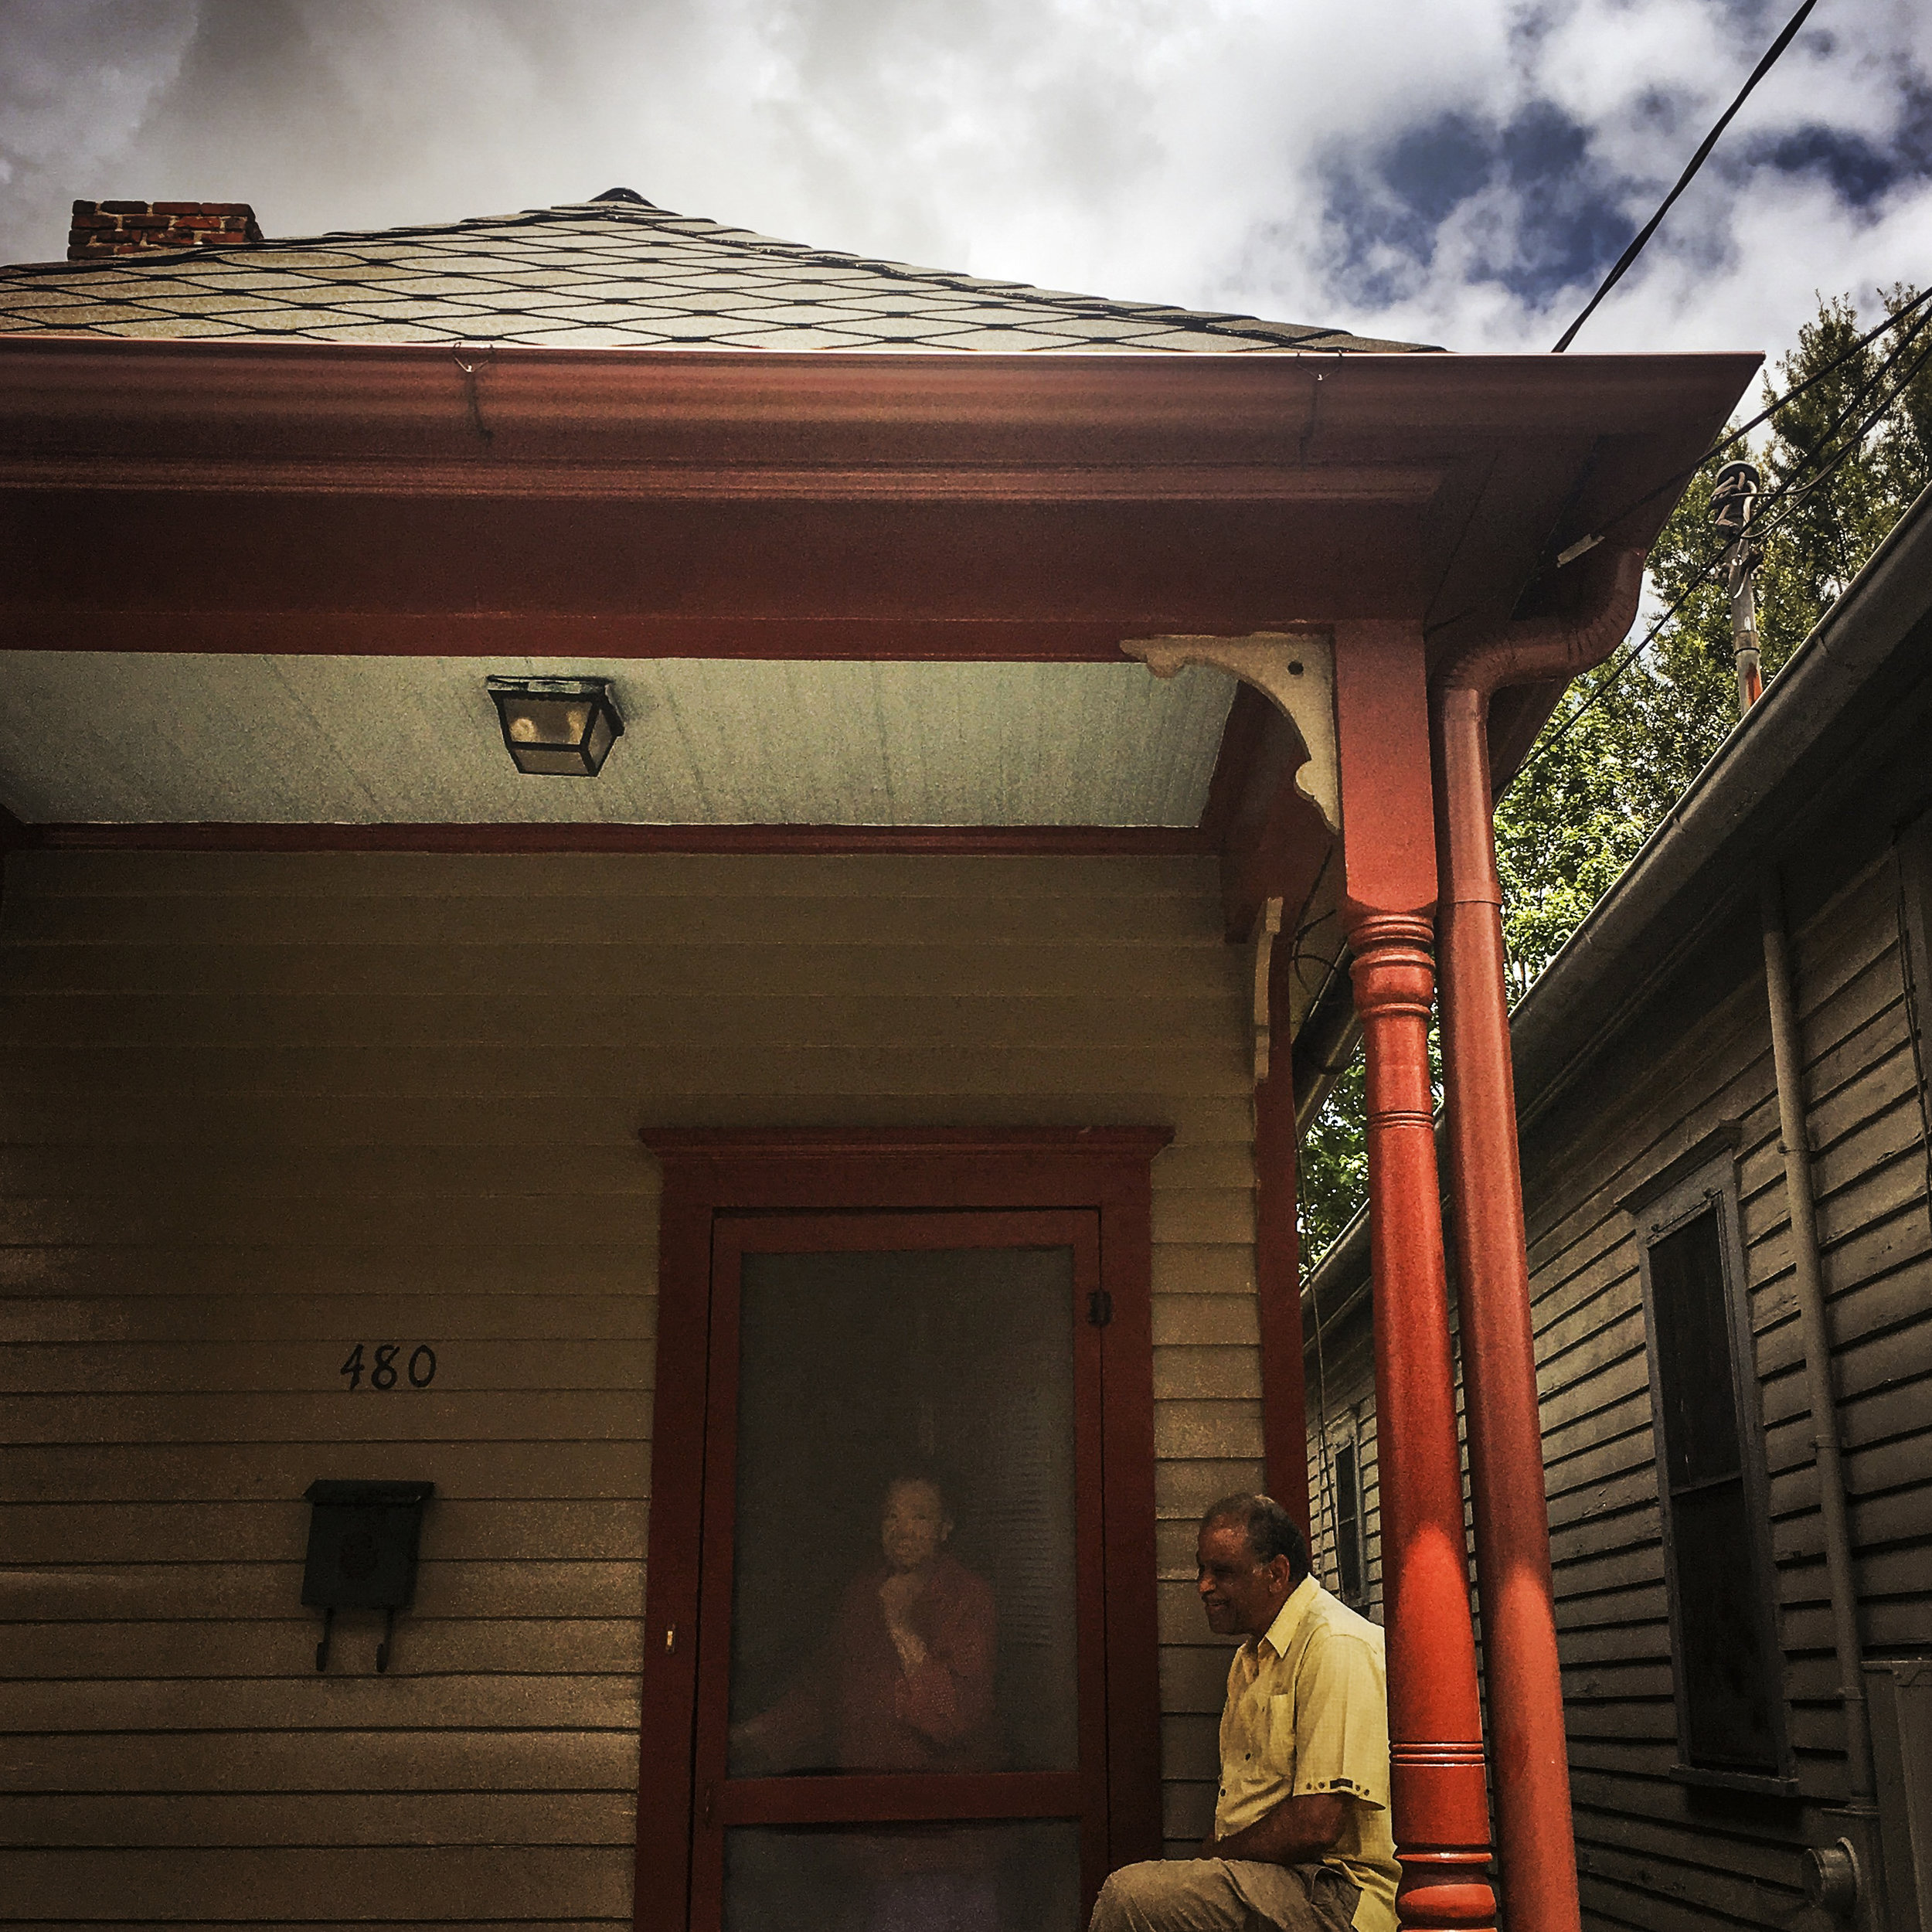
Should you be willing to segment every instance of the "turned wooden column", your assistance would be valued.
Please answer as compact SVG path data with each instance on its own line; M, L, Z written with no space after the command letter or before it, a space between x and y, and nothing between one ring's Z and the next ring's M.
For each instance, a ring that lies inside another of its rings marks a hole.
M1415 626L1356 622L1337 627L1335 692L1345 859L1344 919L1353 954L1352 981L1365 1047L1384 1625L1386 1631L1394 1837L1403 1873L1396 1904L1401 1924L1417 1932L1486 1932L1495 1924L1495 1901L1486 1875L1491 1851L1455 1413L1427 1037L1434 987L1435 830L1422 639Z
M1438 915L1443 1066L1464 1386L1489 1728L1505 1909L1512 1932L1578 1932L1580 1912L1549 1546L1546 1494L1506 990L1501 891L1495 859L1484 694L1453 684L1436 697L1437 771L1442 902Z
M1354 995L1362 1022L1366 1064L1384 1624L1387 1633L1393 1794L1397 1849L1404 1875L1396 1905L1403 1925L1418 1928L1480 1928L1494 1925L1495 1903L1487 1879L1489 1833L1456 1431L1427 1044L1434 980L1429 922L1411 916L1382 913L1358 920L1352 930Z

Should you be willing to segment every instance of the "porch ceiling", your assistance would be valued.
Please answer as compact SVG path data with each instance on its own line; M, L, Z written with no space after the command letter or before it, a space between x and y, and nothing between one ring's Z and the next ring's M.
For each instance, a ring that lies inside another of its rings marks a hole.
M1434 651L1515 608L1582 536L1646 546L1757 363L1755 356L1508 358L1403 355L1019 355L535 349L282 342L104 340L44 334L0 338L0 800L29 822L453 823L1188 827L1202 821L1230 688L1199 674L1165 690L1120 655L1124 640L1394 619L1423 628ZM595 784L519 780L492 736L482 677L522 665L614 675L631 731ZM1243 801L1239 757L1216 787L1230 835L1273 849L1267 800ZM1254 773L1283 776L1267 736L1240 726Z
M595 782L523 777L511 766L484 681L488 673L555 671L534 659L24 651L9 652L0 700L0 802L28 822L335 824L410 823L1192 827L1202 816L1233 689L1232 679L1200 668L1158 682L1138 665L648 660L573 662L573 672L610 676L627 729Z

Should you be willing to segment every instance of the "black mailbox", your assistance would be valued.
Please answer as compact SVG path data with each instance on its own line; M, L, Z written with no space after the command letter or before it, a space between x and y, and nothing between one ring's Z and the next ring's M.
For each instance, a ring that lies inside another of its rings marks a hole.
M301 1601L324 1611L323 1633L316 1651L316 1668L325 1669L335 1611L338 1608L380 1610L386 1613L384 1634L375 1657L378 1672L388 1669L395 1614L413 1601L423 1505L435 1491L433 1482L318 1480L305 1492L312 1509Z

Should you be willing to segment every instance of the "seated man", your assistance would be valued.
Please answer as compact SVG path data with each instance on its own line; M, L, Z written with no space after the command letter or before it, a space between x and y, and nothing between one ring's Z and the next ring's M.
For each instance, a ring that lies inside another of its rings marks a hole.
M1267 1496L1236 1494L1215 1504L1202 1519L1197 1544L1198 1587L1211 1630L1247 1638L1233 1658L1220 1730L1221 1781L1213 1829L1197 1860L1137 1863L1113 1872L1101 1890L1089 1932L1394 1932L1398 1876L1389 1816L1389 1769L1383 1634L1314 1581L1303 1537L1281 1505Z

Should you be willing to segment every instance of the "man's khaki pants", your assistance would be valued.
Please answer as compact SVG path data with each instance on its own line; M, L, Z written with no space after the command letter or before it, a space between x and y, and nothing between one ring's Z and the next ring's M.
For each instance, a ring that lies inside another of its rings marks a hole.
M1320 1865L1287 1867L1253 1862L1207 1859L1148 1862L1124 1867L1111 1875L1100 1892L1089 1924L1089 1932L1349 1932L1359 1894L1357 1887L1339 1869Z

